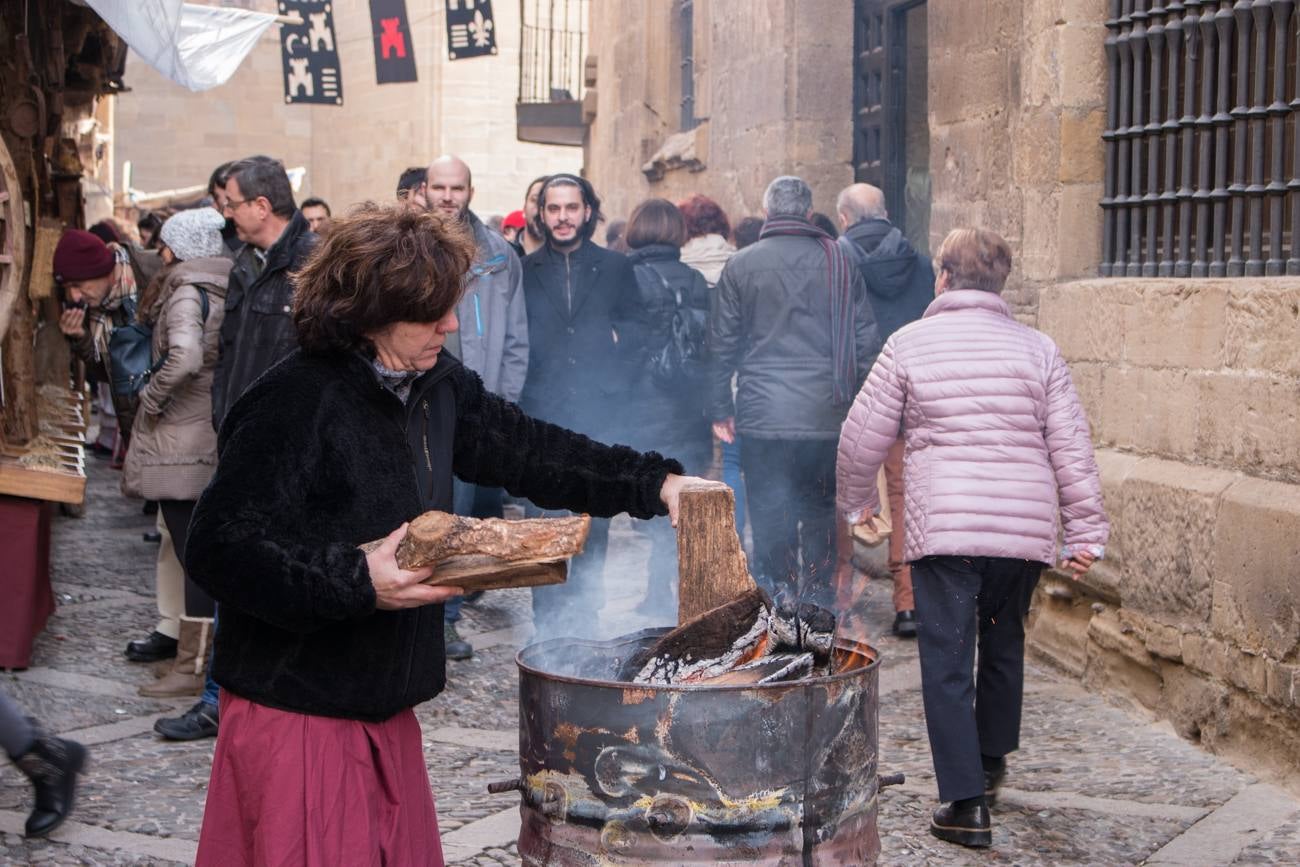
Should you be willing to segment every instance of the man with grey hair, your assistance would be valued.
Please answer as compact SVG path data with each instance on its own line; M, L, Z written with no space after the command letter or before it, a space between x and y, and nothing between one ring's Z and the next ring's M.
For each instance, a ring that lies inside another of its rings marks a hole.
M921 318L934 298L935 275L930 259L916 250L899 229L889 222L884 194L878 187L857 182L842 190L837 199L837 216L843 232L838 243L861 273L882 341L906 324ZM903 560L903 442L901 437L888 452L884 466L889 504L895 526L890 536L888 565L894 585L893 602L895 613L893 634L907 638L915 637L917 630L915 616L910 565ZM842 555L837 571L852 570L851 564Z
M809 221L813 208L811 188L798 177L782 176L771 182L763 196L765 220L759 240L729 259L714 294L709 340L711 363L709 399L715 434L725 442L739 441L753 531L755 573L761 585L775 596L831 604L836 545L835 482L836 443L849 405L881 349L862 278L838 244ZM733 398L732 377L736 375L739 387Z

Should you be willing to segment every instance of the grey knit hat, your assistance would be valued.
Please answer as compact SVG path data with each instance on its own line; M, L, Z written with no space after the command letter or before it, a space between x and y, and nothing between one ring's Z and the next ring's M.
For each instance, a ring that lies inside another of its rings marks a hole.
M219 256L223 254L224 246L221 231L225 224L225 218L211 207L202 207L177 212L164 223L160 231L160 238L179 260L184 261L194 259Z

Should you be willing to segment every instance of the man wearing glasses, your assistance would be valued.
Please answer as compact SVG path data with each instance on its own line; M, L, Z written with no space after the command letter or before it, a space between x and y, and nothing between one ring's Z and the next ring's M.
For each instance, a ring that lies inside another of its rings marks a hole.
M311 232L306 219L296 207L290 182L281 161L265 156L253 156L231 166L225 190L224 214L234 223L239 240L243 242L232 271L221 332L220 359L215 373L213 392L213 419L217 429L229 408L258 376L297 347L296 333L291 320L292 289L287 276L301 264L316 242L317 236Z

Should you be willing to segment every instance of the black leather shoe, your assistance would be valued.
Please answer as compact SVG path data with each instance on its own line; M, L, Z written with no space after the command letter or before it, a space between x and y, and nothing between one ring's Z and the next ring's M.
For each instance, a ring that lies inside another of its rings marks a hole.
M990 817L988 807L983 797L943 805L934 811L930 828L931 834L940 840L974 848L989 848L992 842Z
M993 831L989 826L988 807L983 798L970 798L965 801L955 801L940 807L930 819L930 833L943 840L962 846L970 846L975 849L986 849L993 845Z
M1000 788L1004 782L1006 775L1006 762L1004 757L994 760L982 756L984 767L984 778L985 798L990 808L996 802Z
M147 638L134 640L129 642L124 653L127 659L134 662L153 662L176 657L178 641L159 632L154 631Z
M38 732L36 740L27 752L14 758L14 762L30 780L35 790L35 805L25 824L25 835L30 838L44 837L61 825L73 808L77 776L84 766L87 754L85 747L76 742L44 735Z
M444 624L445 655L447 659L462 661L471 659L473 655L473 649L471 644L460 637L454 624L448 622Z
M916 616L914 610L905 610L897 613L892 628L892 633L896 636L902 638L915 638L917 634Z
M219 716L217 706L201 700L179 717L158 719L154 725L154 731L169 740L189 741L217 736Z

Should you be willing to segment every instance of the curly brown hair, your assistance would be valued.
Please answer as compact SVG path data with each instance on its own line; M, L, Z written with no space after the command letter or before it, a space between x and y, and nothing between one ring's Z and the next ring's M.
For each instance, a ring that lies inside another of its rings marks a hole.
M294 288L293 319L301 347L307 352L353 351L368 344L367 335L396 322L433 322L445 316L461 298L463 276L471 266L475 250L474 238L463 224L401 205L366 202L332 223L330 232L318 243L301 268L290 277Z

